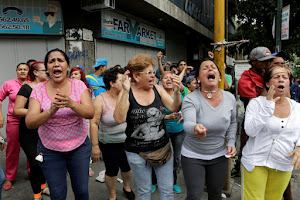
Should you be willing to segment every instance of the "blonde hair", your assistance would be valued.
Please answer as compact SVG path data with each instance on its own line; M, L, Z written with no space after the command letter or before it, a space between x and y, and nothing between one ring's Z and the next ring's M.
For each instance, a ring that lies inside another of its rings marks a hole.
M170 75L174 74L170 71L164 71L161 75L161 79L168 74L172 74Z
M126 67L131 73L132 74L134 72L139 72L146 68L150 65L154 66L155 65L154 61L150 55L144 54L138 54L132 58L128 63L127 67Z

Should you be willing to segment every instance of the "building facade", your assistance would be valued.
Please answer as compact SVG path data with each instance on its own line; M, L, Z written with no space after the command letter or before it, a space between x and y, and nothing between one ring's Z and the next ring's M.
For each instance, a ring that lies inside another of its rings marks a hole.
M207 51L212 50L211 43L214 37L213 29L214 25L214 7L213 0L104 0L22 0L14 1L0 0L0 57L1 61L0 68L0 86L7 80L16 78L15 70L18 63L25 62L29 59L43 60L47 51L56 48L62 49L68 54L72 67L81 64L85 66L85 74L92 73L95 58L107 58L109 67L119 64L124 67L132 57L139 53L151 54L157 64L156 54L162 50L166 56L164 60L175 64L180 60L186 60L188 65L197 66L202 58L207 57ZM2 105L2 113L6 116L8 99Z

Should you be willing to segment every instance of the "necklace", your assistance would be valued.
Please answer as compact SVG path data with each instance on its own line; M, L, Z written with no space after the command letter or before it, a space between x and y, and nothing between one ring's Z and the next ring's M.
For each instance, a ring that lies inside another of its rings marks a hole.
M212 98L214 92L215 93L220 90L218 89L215 91L205 91L201 90L202 92L207 93L207 98L210 99Z

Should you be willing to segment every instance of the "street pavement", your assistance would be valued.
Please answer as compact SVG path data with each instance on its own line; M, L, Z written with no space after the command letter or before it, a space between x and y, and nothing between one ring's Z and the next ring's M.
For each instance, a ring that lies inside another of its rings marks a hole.
M26 165L26 157L22 149L20 155L20 160L18 170L17 177L15 181L11 190L7 191L2 191L2 200L33 200L33 194L27 174ZM99 172L105 169L103 161L92 164L92 168L95 172L94 176L89 178L89 188L90 200L106 200L109 198L108 191L105 184L97 181L95 179ZM231 178L230 191L224 191L227 195L226 199L231 200L241 200L241 182L240 177ZM294 171L293 176L291 183L293 198L295 200L300 200L300 171ZM178 176L177 184L181 187L182 191L180 194L174 194L175 200L184 200L186 196L186 189L183 176L182 174L182 170L180 170ZM244 114L243 104L238 99L237 104L237 120L240 125ZM126 199L123 193L122 184L118 182L117 187L117 196L118 200L124 200ZM67 175L68 189L67 200L73 200L75 199L73 194L69 177ZM5 169L5 151L0 154L0 163L4 171ZM137 198L137 193L135 181L133 176L131 183L131 187L135 193ZM159 200L159 190L157 189L152 195L152 200ZM240 129L237 134L237 149L239 149L240 133ZM202 200L207 200L207 194L205 191L201 199ZM50 198L46 196L42 196L44 200L50 200Z
M26 159L25 155L22 150L20 154L20 159L17 177L15 181L11 190L7 191L2 191L2 200L33 200L33 195L29 180L27 176L26 163ZM108 195L108 191L105 184L97 181L95 179L99 172L105 169L103 161L92 164L92 168L95 172L94 176L89 178L89 192L91 200L107 200L109 196ZM231 192L229 190L230 196L225 199L232 200L240 200L241 196L240 187L240 177L236 177L231 180L232 188ZM294 200L300 199L300 193L299 189L300 183L300 171L295 171L291 182L292 184L292 191ZM182 192L179 194L175 194L175 200L184 200L186 196L186 189L181 169L178 176L178 185L182 188ZM122 188L122 184L118 182L117 187L117 196L118 200L124 200L126 199L123 193ZM67 175L68 189L67 200L73 200L75 199L73 194L69 177ZM5 169L5 153L1 153L0 163L3 169ZM152 195L152 200L159 200L159 190L157 189ZM136 185L133 177L132 179L131 186L136 195L137 195ZM207 194L205 191L201 200L207 200ZM51 200L48 196L43 195L43 200Z

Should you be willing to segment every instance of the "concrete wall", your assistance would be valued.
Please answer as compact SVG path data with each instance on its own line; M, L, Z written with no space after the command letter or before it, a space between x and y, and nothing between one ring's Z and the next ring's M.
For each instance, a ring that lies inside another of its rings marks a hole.
M110 68L118 64L119 64L123 67L127 65L130 59L132 59L136 54L143 53L151 55L155 62L155 69L157 66L157 56L156 56L159 50L150 47L120 42L116 41L104 40L96 40L96 54L95 58L106 58L108 61L108 68Z
M65 45L63 37L47 38L29 38L24 36L23 38L10 38L0 37L0 61L1 59L0 66L0 85L2 86L5 81L16 78L16 65L22 62L25 62L30 59L34 59L43 61L46 53L50 50L55 48L59 48L65 51ZM2 105L2 111L5 118L6 119L8 104L8 96L4 101ZM5 128L0 129L1 133L6 137L6 133Z

